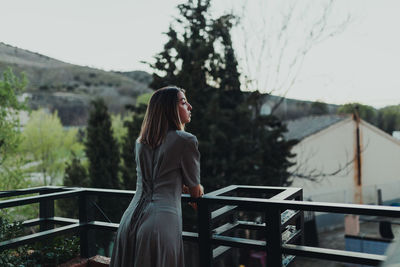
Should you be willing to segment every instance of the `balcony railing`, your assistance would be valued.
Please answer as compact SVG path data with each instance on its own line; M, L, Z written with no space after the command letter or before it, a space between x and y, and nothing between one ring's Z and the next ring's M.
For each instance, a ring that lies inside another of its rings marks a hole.
M198 206L197 223L198 232L183 232L184 241L195 242L199 243L199 266L212 266L215 259L223 255L232 248L244 248L266 252L267 266L279 267L288 265L297 256L327 260L376 266L385 261L386 256L315 247L304 246L304 211L310 211L345 214L368 215L400 218L400 207L330 203L308 202L302 200L302 190L298 188L232 185L222 189L206 194L201 199L193 199L188 195L182 195L182 202L197 202ZM87 188L52 187L48 186L0 193L0 198L19 197L0 201L0 209L39 203L39 218L29 220L24 222L24 226L40 225L40 232L0 242L0 251L67 233L77 233L80 237L80 252L82 257L89 257L94 255L92 235L88 231L95 230L117 231L118 224L101 221L95 221L91 215L93 210L90 199L95 196L129 198L134 197L134 191ZM54 200L78 197L79 209L79 219L59 217L54 217ZM262 238L256 240L235 236L236 229L258 230ZM238 212L250 212L264 215L262 220L257 222L239 219ZM28 194L40 194L35 196L20 197Z

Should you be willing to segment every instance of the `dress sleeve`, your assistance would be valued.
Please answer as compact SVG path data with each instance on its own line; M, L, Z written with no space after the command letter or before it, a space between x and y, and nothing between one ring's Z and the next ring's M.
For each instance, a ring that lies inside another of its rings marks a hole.
M181 159L181 166L183 177L183 182L186 186L191 187L195 186L200 184L200 153L198 149L198 143L197 139L194 135L192 139L188 139L184 147Z

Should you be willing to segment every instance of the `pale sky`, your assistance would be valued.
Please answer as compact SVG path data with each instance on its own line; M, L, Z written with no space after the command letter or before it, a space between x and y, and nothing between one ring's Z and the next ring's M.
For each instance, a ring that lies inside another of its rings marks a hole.
M139 70L151 71L142 61L152 61L153 56L161 50L166 40L162 33L168 30L169 25L178 14L176 5L184 1L172 0L165 1L155 0L34 0L0 0L0 41L10 45L36 52L70 63L103 69L124 71ZM359 102L377 107L400 104L400 35L398 31L400 24L400 0L336 0L328 20L327 29L335 28L350 14L351 19L342 32L313 45L299 68L299 72L294 83L287 92L288 97L306 100L321 100L328 103L342 104L350 102ZM232 32L241 71L257 81L260 89L268 92L271 88L265 86L266 68L276 69L273 60L256 53L261 46L261 37L276 38L277 34L269 36L267 28L272 32L278 21L284 16L288 6L296 6L300 12L295 21L288 47L294 51L302 44L302 22L305 26L319 16L324 0L213 0L212 9L214 15L219 15L233 9L237 14L241 14L245 5L243 27L238 27ZM285 69L293 57L288 53L288 61L282 61L278 82L286 77ZM284 87L275 94L283 94L288 88ZM249 51L255 53L252 60L248 55Z

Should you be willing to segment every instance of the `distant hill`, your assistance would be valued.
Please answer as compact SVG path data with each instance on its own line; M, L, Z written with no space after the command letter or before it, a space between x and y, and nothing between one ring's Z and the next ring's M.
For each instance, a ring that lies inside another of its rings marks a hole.
M85 125L88 117L88 113L90 105L90 101L96 97L101 97L105 99L109 108L113 112L123 112L126 104L134 104L137 96L144 93L152 91L147 87L152 78L151 75L143 71L121 72L110 72L88 67L75 65L67 63L36 53L2 43L0 43L0 74L9 66L17 74L24 71L29 81L27 92L29 97L29 105L34 109L41 107L47 108L51 111L57 110L60 117L64 125Z
M67 126L74 125L85 125L89 114L90 100L96 97L103 97L106 101L110 110L115 113L123 112L126 104L134 104L137 96L143 93L151 92L148 86L152 82L152 77L149 73L142 71L120 72L105 71L88 67L70 64L39 54L5 44L0 42L0 74L8 67L11 67L15 73L25 72L29 82L27 90L30 96L29 101L31 108L43 107L53 111L57 110L63 124ZM264 114L269 114L272 110L281 120L288 120L310 115L335 114L339 106L330 104L292 99L269 95L264 95L264 103L261 110ZM277 103L281 104L274 111L274 107Z

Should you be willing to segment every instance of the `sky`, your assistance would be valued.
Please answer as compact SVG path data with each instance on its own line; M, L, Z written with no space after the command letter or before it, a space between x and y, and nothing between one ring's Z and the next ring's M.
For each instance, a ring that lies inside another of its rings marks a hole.
M329 0L213 0L212 5L212 16L218 16L231 11L242 16L241 24L234 29L232 34L240 69L243 74L242 80L246 75L251 82L243 85L243 90L259 90L298 99L340 104L358 102L379 108L384 106L400 104L400 33L398 35L400 0L334 0L326 20L326 37L312 43L306 55L298 58L296 53L309 44L307 30L319 20ZM128 71L137 70L152 71L143 61L152 62L154 55L161 51L166 39L164 35L173 19L179 15L176 7L183 0L117 0L113 1L105 0L0 0L2 12L0 18L0 41L7 44L32 51L70 63L108 70ZM279 40L287 40L283 55L278 38L282 23L292 6L295 11L285 37ZM292 70L288 67L294 59L298 59ZM334 32L333 36L329 37L329 32Z

